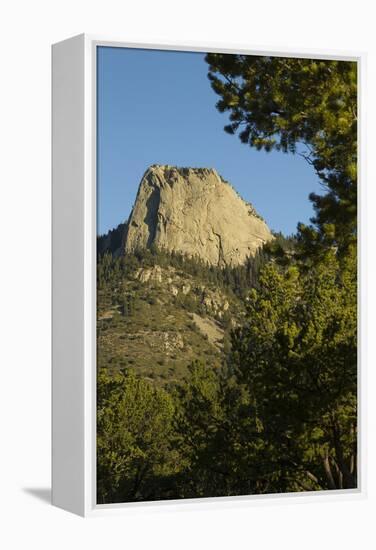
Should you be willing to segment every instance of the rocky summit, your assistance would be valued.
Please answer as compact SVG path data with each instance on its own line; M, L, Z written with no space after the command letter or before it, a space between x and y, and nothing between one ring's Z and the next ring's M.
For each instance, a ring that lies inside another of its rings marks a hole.
M134 206L127 225L123 242L123 251L130 252L155 246L170 252L175 251L191 257L197 257L212 265L221 267L241 265L250 256L254 256L258 248L273 238L268 226L251 205L242 199L232 186L222 178L214 169L204 168L179 168L166 165L152 165L146 172L141 181Z

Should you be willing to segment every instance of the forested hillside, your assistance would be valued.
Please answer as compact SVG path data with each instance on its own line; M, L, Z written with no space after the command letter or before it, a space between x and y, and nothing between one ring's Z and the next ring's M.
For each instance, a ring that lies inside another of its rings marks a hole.
M98 329L98 367L108 369L113 372L125 367L131 367L148 379L165 384L180 381L187 373L187 368L193 361L202 360L210 367L219 368L230 348L230 334L232 329L243 322L245 315L244 299L249 289L256 285L259 270L266 260L267 254L261 251L253 258L249 258L244 265L225 269L207 265L200 259L188 258L180 254L160 251L154 247L150 250L143 250L117 258L108 252L98 258L98 291L97 295Z

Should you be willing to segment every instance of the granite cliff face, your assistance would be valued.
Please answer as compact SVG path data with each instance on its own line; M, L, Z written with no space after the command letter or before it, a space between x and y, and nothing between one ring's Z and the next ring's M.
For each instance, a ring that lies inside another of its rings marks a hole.
M273 238L267 225L250 204L246 203L229 184L222 179L214 169L200 168L180 168L164 165L152 165L146 172L141 181L135 203L127 226L123 243L123 250L128 253L140 248L148 248L154 245L162 249L180 252L189 256L198 256L209 264L222 267L239 265L245 261L248 256L252 256L261 245Z

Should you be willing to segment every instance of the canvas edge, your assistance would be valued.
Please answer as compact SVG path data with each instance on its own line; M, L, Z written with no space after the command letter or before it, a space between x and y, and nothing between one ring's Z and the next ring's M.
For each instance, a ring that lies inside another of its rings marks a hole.
M52 46L52 121L51 173L52 185L52 386L51 460L52 504L77 514L84 515L85 473L84 463L85 413L84 393L85 379L82 367L84 358L84 224L83 210L84 206L84 148L85 144L84 123L85 88L84 83L84 36L80 35Z

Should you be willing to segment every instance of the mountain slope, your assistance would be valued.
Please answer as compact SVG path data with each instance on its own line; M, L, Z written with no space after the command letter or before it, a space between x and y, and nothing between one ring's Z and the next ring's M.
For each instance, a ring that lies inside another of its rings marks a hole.
M244 306L228 285L215 281L215 275L210 268L194 260L176 259L165 253L145 251L143 256L128 254L122 258L112 258L107 255L99 260L99 271L97 301L97 355L99 368L105 367L113 371L126 367L135 368L140 375L162 384L180 381L187 373L189 364L196 360L204 362L208 367L220 368L228 346L230 331L241 319L244 313Z

